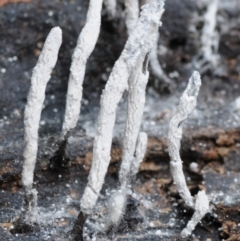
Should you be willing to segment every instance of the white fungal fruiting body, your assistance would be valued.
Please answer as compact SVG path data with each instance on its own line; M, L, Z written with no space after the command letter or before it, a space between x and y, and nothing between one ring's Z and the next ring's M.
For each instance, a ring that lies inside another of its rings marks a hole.
M203 72L211 66L214 67L217 63L218 57L216 54L218 48L219 42L219 38L218 34L216 30L217 17L218 5L218 1L220 0L210 0L207 4L207 8L206 12L204 16L204 23L201 36L201 47L199 51L199 53L195 60L195 64L196 68L198 68Z
M208 61L212 61L211 60L213 54L213 50L214 46L216 49L216 40L215 42L216 35L215 31L217 19L218 1L219 0L210 0L209 4L208 2L207 10L206 14L204 16L204 24L202 32L201 40L202 48L203 58Z
M190 235L195 228L196 226L201 220L209 210L209 201L205 191L199 191L196 200L195 207L195 211L192 218L188 223L186 228L181 232L181 236L184 238L185 238Z
M192 207L195 211L192 218L187 225L187 226L181 233L181 237L185 238L190 235L196 226L201 220L205 214L209 211L209 203L208 198L204 191L200 191L198 192L195 204L194 205L193 199L187 187L184 175L182 168L182 162L180 156L180 143L182 136L182 123L189 115L193 111L196 106L198 93L201 85L201 81L199 73L195 71L189 80L189 83L180 100L180 103L176 112L172 118L170 122L168 137L169 153L171 160L170 165L173 178L174 182L177 186L178 191L180 195L188 206ZM190 163L194 168L198 168L196 163Z
M134 154L136 147L137 140L140 128L145 102L145 95L146 85L148 81L149 75L148 71L143 70L143 63L139 64L139 66L135 69L130 77L129 82L129 86L128 90L129 92L128 96L127 117L124 134L123 143L122 156L122 160L120 169L119 174L120 184L126 186L129 181L131 173L130 169L132 165L135 161Z
M126 21L127 31L129 35L130 35L133 30L136 26L139 16L139 0L125 0L125 7Z
M63 126L62 129L62 138L72 129L76 127L80 112L82 96L82 85L84 78L86 66L86 63L96 44L99 35L101 22L101 14L102 4L103 0L90 0L89 5L87 16L86 23L81 32L78 39L77 45L75 49L72 57L72 61L70 69L70 74L67 94L66 107Z
M180 155L180 143L182 136L182 122L186 119L196 106L197 100L197 96L201 85L201 81L199 73L195 71L189 80L189 83L180 100L180 102L176 112L173 116L170 122L168 134L168 145L169 153L171 160L170 164L172 176L175 184L176 184L180 195L189 206L194 207L193 199L188 189L182 168L182 161Z
M158 47L159 31L156 37L156 40L151 51L150 52L149 58L150 62L150 66L153 74L158 80L161 80L168 84L172 82L171 81L164 72L158 60ZM137 0L125 0L125 4L126 10L125 9L126 15L126 22L127 30L128 34L130 34L136 26L139 15L139 1Z
M131 166L131 175L133 179L136 175L139 169L139 167L144 158L146 151L147 147L147 143L148 139L147 134L144 132L140 132L138 138L137 143L135 156L134 160Z
M150 53L149 60L150 58L150 65L152 72L153 75L159 80L161 80L168 84L172 82L171 81L164 72L158 60L158 44L159 36L160 34L158 32L155 43Z
M116 15L117 3L117 1L115 0L104 0L104 4L106 8L109 20L110 19L114 19Z
M88 183L81 200L81 211L86 214L91 213L103 184L105 175L110 161L110 153L112 138L112 134L116 116L116 108L124 92L128 86L128 80L133 70L139 62L143 62L148 52L151 50L153 43L152 39L156 38L156 33L159 25L160 18L164 10L163 9L164 1L151 0L148 4L144 5L137 25L133 32L131 33L123 51L121 55L115 64L109 78L101 97L101 107L99 115L96 134L94 144L92 164L88 180Z
M46 86L50 78L51 73L56 63L58 55L58 52L62 42L62 30L58 27L56 27L51 30L46 40L36 66L33 70L31 81L31 85L25 109L24 118L24 136L25 146L23 156L24 159L22 175L22 180L23 186L27 189L31 189L33 182L33 175L37 156L38 142L38 131L41 113L45 96L45 92Z

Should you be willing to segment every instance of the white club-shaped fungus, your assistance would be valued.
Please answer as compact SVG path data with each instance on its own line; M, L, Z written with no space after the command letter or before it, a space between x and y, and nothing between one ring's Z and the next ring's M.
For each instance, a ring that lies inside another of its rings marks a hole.
M160 24L160 19L163 12L164 1L150 0L147 4L142 7L141 15L135 28L130 35L126 44L119 58L116 62L111 73L108 81L101 97L101 107L98 120L93 152L92 165L88 179L88 183L81 200L81 211L86 214L91 213L103 184L105 175L110 161L110 152L112 140L112 134L116 116L116 112L117 106L125 90L128 89L128 81L134 69L138 63L143 63L146 56L150 51L153 46L153 42L152 39L155 39L158 28Z
M41 113L43 107L43 103L45 98L45 92L46 86L51 76L51 73L57 61L58 56L58 52L62 42L62 30L58 27L54 27L50 32L46 40L41 53L38 60L37 64L33 70L31 81L31 85L28 96L24 114L24 138L25 146L23 155L24 159L22 175L22 180L23 186L27 189L31 189L33 182L33 175L37 156L38 144L38 131Z
M171 84L172 82L164 72L158 60L158 42L160 34L158 33L157 37L156 38L155 43L150 53L149 59L150 57L150 62L151 72L155 78L164 82L164 83Z
M219 0L210 0L207 4L207 9L205 14L204 15L204 23L201 36L201 47L199 51L199 55L198 55L196 60L195 61L196 68L199 68L202 72L206 71L204 70L209 67L209 64L214 67L217 63L217 57L216 53L218 48L219 42L219 37L217 32L216 31L217 18L218 4Z
M62 30L58 27L54 27L50 32L46 40L41 53L38 60L37 64L33 70L31 81L31 85L28 96L24 114L24 142L25 144L23 156L24 160L23 164L22 177L22 183L25 190L25 202L24 207L25 209L22 215L22 219L27 222L31 222L33 213L37 203L37 191L32 188L33 184L34 171L37 157L38 143L38 131L41 113L43 107L43 103L45 98L45 92L46 86L51 76L51 73L57 61L59 49L61 45L62 41Z
M196 71L194 71L184 92L180 100L180 102L176 112L173 116L170 122L168 136L168 146L170 158L170 167L173 180L177 187L179 194L188 206L194 209L195 211L192 218L189 222L186 228L182 231L181 236L186 237L191 234L195 227L201 220L205 214L209 211L209 203L208 198L204 191L199 191L196 198L196 202L194 204L194 200L187 186L183 171L182 162L180 155L180 143L182 136L182 127L183 121L187 119L187 118L196 106L198 93L201 85L201 81L199 73Z
M150 50L149 60L151 69L151 73L153 74L155 78L164 82L164 83L171 84L172 82L164 72L158 60L158 48L159 32L156 36L155 42L151 51ZM137 0L125 0L126 25L128 34L130 34L133 30L137 23L138 18L139 14L139 1Z
M148 63L147 56L145 62L139 63L137 69L134 70L128 81L129 85L128 91L129 91L128 95L127 116L124 134L123 143L122 156L122 160L120 169L119 173L119 177L121 185L126 187L130 180L131 171L131 167L135 161L134 155L136 147L137 140L139 133L145 102L145 95L146 85L148 81L149 74L147 70L147 61Z
M182 136L182 127L183 121L187 119L187 118L196 106L198 93L201 85L201 81L199 73L195 71L189 80L188 85L182 96L178 107L170 122L169 126L168 137L168 145L169 153L171 160L170 164L171 172L174 182L177 186L179 194L184 200L187 205L191 207L194 207L193 199L187 186L183 171L182 165L182 161L180 155L180 143Z
M63 125L62 130L62 138L64 138L68 132L72 129L76 127L79 117L81 105L82 95L82 86L85 74L86 65L87 61L95 46L99 35L101 22L101 14L102 4L103 0L90 0L89 5L87 16L86 23L81 32L78 39L77 44L72 57L72 61L70 69L70 74L67 94L66 107Z

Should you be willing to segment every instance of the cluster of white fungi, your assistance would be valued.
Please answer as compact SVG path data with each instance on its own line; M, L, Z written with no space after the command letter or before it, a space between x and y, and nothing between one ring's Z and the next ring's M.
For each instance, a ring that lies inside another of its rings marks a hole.
M125 210L126 195L131 187L132 180L138 171L139 166L144 157L147 144L147 134L139 131L145 102L145 91L149 76L148 67L149 61L154 72L158 75L164 74L157 60L157 41L159 37L158 29L161 24L160 20L164 10L164 0L149 0L142 7L140 13L138 0L125 0L126 14L126 24L129 37L119 58L115 63L106 85L102 93L100 103L101 107L97 123L93 152L92 164L86 188L80 201L80 208L83 215L87 216L92 213L103 185L105 176L109 165L113 131L116 115L116 110L124 92L128 91L127 115L123 140L122 161L119 172L119 186L110 198L109 212L105 227L117 225L120 221ZM38 147L38 131L41 112L45 96L45 89L57 60L62 40L62 31L58 26L51 30L46 40L31 79L31 84L24 115L24 139L25 143L22 181L25 191L25 199L26 205L21 218L26 222L34 222L34 210L37 204L37 192L33 187L33 179ZM179 152L182 133L182 123L194 109L196 105L198 92L201 85L201 81L199 73L195 71L191 77L176 112L170 122L168 137L171 173L180 195L187 205L194 210L194 215L182 232L182 237L186 237L191 234L197 224L209 210L209 201L204 191L200 191L196 197L192 197L186 184ZM62 141L69 131L76 127L80 112L82 93L82 85L85 73L86 63L96 44L99 35L101 22L101 13L103 0L90 0L86 23L79 36L76 48L73 53L67 94L66 108L62 130ZM104 3L108 12L109 17L114 18L117 4L115 0L105 0ZM206 46L203 50L203 55L208 59L209 52ZM166 81L169 80L163 76Z

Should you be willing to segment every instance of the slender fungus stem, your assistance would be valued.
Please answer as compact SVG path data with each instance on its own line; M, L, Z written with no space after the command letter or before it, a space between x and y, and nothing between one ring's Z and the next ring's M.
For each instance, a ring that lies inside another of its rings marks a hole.
M99 35L101 22L101 14L102 4L103 0L90 0L89 5L87 16L86 23L81 32L78 39L77 45L75 49L72 57L72 61L70 69L70 74L67 94L66 107L63 125L62 130L62 140L70 130L76 127L79 117L81 105L82 95L82 86L84 78L86 66L87 61L93 50L94 49Z
M150 53L150 57L149 55L150 61L150 65L152 72L153 76L159 80L162 80L164 83L171 84L172 82L164 72L158 60L158 42L160 34L158 33L157 37L156 38L155 43Z
M36 66L33 70L31 81L31 85L28 96L24 114L24 140L25 144L23 156L24 160L23 164L22 177L22 183L26 192L27 198L24 199L29 203L26 206L33 201L32 207L36 205L37 197L36 199L37 194L36 190L32 189L33 183L33 178L37 155L38 145L38 131L41 113L45 96L45 92L46 86L51 76L52 69L53 69L56 63L58 55L58 52L62 42L62 30L58 27L54 27L50 32L46 40Z
M211 0L207 2L207 8L206 12L204 16L204 23L201 36L201 48L200 48L198 56L195 58L194 63L196 67L196 68L200 69L201 72L203 72L207 69L212 66L212 67L216 66L217 62L218 59L216 54L218 49L219 41L219 36L216 30L218 5L219 0Z
M186 228L181 232L181 237L184 238L185 238L190 235L195 228L197 224L201 221L203 217L209 210L209 201L207 196L205 193L205 191L199 191L196 200L195 207L195 211L192 218L188 223Z
M193 199L187 186L184 175L182 165L182 161L180 155L180 143L182 136L182 127L183 121L187 119L187 118L196 106L197 102L197 96L201 85L201 81L199 73L195 70L190 79L187 87L182 96L178 107L170 122L168 134L168 145L169 153L171 160L170 164L171 172L174 182L177 186L179 194L184 200L187 205L194 208Z
M146 133L144 132L140 132L138 138L136 149L135 157L134 161L131 166L131 177L133 180L138 172L139 168L139 167L144 158L147 148L147 144L148 138Z
M205 214L209 211L209 203L208 198L204 191L199 191L197 195L195 204L186 183L182 167L182 161L180 155L180 143L182 136L182 125L184 120L189 116L196 106L198 93L201 85L201 81L199 73L195 70L190 79L187 87L182 96L178 107L176 112L173 116L170 122L168 136L168 144L169 154L171 159L170 163L171 173L175 184L176 184L179 194L188 206L192 207L195 211L192 218L188 223L186 228L182 231L181 236L185 238L190 235L196 226L201 220Z
M147 134L144 132L140 132L138 138L135 157L132 158L132 160L129 173L125 177L127 181L120 181L120 185L118 190L116 190L110 198L108 202L108 210L105 222L105 230L109 229L109 227L117 227L117 226L120 222L125 212L126 207L127 193L129 189L127 186L128 183L134 179L138 171L140 164L143 160L144 156L146 152L147 144Z
M125 5L126 21L127 31L129 36L135 27L137 23L139 16L139 0L125 0Z
M134 71L129 80L129 88L127 112L127 117L123 141L122 160L119 173L119 177L121 185L126 187L129 183L130 179L131 171L130 171L134 161L135 161L134 154L136 147L137 140L140 128L145 102L146 89L146 85L148 81L149 74L147 70L147 62L144 68L142 62L139 67ZM145 61L148 62L148 60Z
M94 144L92 165L88 179L88 183L81 200L81 211L86 215L91 213L96 202L104 181L104 179L110 160L110 152L112 140L112 134L116 116L116 108L124 92L128 87L128 80L137 64L143 62L147 54L151 49L153 45L152 39L155 39L157 30L160 23L159 21L163 11L164 1L152 0L143 6L140 18L135 28L130 35L128 40L121 55L115 64L109 78L101 97L101 107L99 115L96 134Z
M204 16L204 24L202 32L201 41L202 47L203 57L206 61L210 61L213 53L213 49L216 50L216 47L214 37L216 37L216 35L215 30L217 21L218 1L220 0L210 0L207 7L207 11L205 15Z
M172 82L164 72L158 60L158 47L159 33L158 31L152 50L150 51L149 58L150 66L151 68L151 72L158 81L160 80L168 84L172 84ZM126 23L127 29L128 34L130 34L136 26L139 15L139 1L137 0L125 0Z

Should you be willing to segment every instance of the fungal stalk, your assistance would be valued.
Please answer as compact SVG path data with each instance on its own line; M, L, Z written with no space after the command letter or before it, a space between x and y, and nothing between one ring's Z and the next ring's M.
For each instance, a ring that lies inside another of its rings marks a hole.
M151 71L155 78L162 81L167 84L171 84L172 82L164 72L158 60L158 42L160 34L158 33L157 37L156 38L155 43L150 53L150 63Z
M90 214L94 207L103 184L105 175L110 161L110 152L112 140L112 136L116 115L117 106L125 90L128 89L128 81L138 63L143 63L153 44L151 39L155 39L159 24L160 19L163 12L164 0L149 0L147 4L142 7L141 15L135 28L130 35L120 56L114 66L107 83L105 89L102 94L100 103L101 107L98 119L96 135L94 142L92 165L88 179L88 183L81 200L81 211L86 215Z
M190 79L186 89L181 97L179 105L176 112L173 116L170 122L168 134L168 146L170 158L170 168L174 183L176 184L179 194L186 204L187 205L195 210L194 214L192 218L189 222L187 226L182 232L182 237L189 236L197 224L209 210L209 202L207 197L204 191L200 191L197 195L196 201L194 204L194 200L187 186L183 171L182 162L180 155L180 143L182 136L182 129L183 121L187 119L196 106L198 93L201 85L201 81L199 73L195 70Z
M119 190L114 193L110 198L109 202L109 206L113 205L113 207L119 211L112 209L106 217L106 228L113 227L117 227L125 211L125 205L130 182L134 179L135 176L138 171L139 166L142 161L146 151L147 134L143 132L138 135L140 128L143 112L145 101L145 95L146 85L148 81L149 74L147 70L148 60L148 54L143 63L137 65L137 68L134 69L129 79L128 84L128 98L127 117L124 134L123 142L122 157L122 161L119 173ZM134 155L136 149L136 157Z
M207 6L207 8L206 12L204 16L204 25L202 30L201 41L201 46L200 50L199 55L196 62L196 67L201 69L202 72L204 72L205 68L209 66L203 66L207 63L215 67L217 58L216 57L216 53L218 48L219 42L219 37L215 29L216 29L217 20L218 2L220 0L210 0Z
M137 173L140 165L144 158L146 152L147 144L147 134L144 132L140 132L138 136L137 144L136 145L135 156L132 156L124 160L126 163L122 164L120 170L120 181L118 189L112 194L108 202L108 210L107 214L105 218L105 223L104 230L106 231L110 229L110 227L117 227L121 221L126 209L127 195L130 190L130 186L132 181L134 180ZM134 137L132 134L128 133L128 137Z
M125 18L127 30L128 34L130 35L134 28L136 27L139 16L139 0L125 0L124 5L125 3L125 12L126 16Z
M188 206L194 207L193 199L187 186L184 175L182 165L182 161L180 155L180 143L182 136L182 129L183 121L187 119L187 118L196 106L198 93L201 85L201 81L199 73L195 71L189 80L188 85L182 96L178 107L170 122L169 126L168 137L168 145L169 153L171 160L170 164L171 172L174 182L177 186L178 191L180 195Z
M132 164L135 160L134 155L138 136L142 119L145 102L145 97L146 85L148 81L149 75L147 68L148 62L148 56L146 56L145 62L139 63L136 70L133 71L129 79L128 84L129 88L128 89L128 95L127 116L123 141L122 160L120 169L119 173L119 177L121 185L126 187L130 180L131 168Z
M149 60L152 74L153 74L155 78L162 81L167 84L171 84L172 82L164 72L158 60L158 48L159 32L156 37L156 40L151 51L150 50ZM128 34L132 33L131 32L135 27L136 26L139 15L139 1L137 0L125 0L126 23L127 29Z
M70 74L67 94L66 107L63 125L62 130L62 140L70 130L76 127L79 117L81 105L82 95L82 86L84 78L86 66L87 61L93 50L94 49L99 35L101 22L101 14L102 4L103 0L90 0L89 5L87 16L86 23L81 32L78 39L77 44L72 57L72 61L70 69Z
M131 179L133 180L138 172L139 168L140 165L144 158L147 148L147 144L148 138L146 133L144 132L140 132L138 138L136 148L134 161L132 163L130 172L131 174Z
M199 191L196 200L195 207L195 211L192 218L188 223L186 229L185 227L181 233L181 237L184 238L188 237L192 233L196 226L202 219L209 210L209 201L205 191Z
M28 96L24 114L24 142L25 144L23 156L24 160L23 164L22 177L22 183L25 190L25 198L26 206L29 209L25 211L32 213L32 208L36 206L37 198L37 194L36 190L32 188L33 184L33 179L35 166L37 157L38 143L38 131L41 113L43 107L43 103L45 98L45 92L46 86L51 76L51 73L56 63L58 56L59 49L61 45L62 41L62 30L58 27L54 27L50 32L46 40L36 66L33 70L31 81L31 85Z

